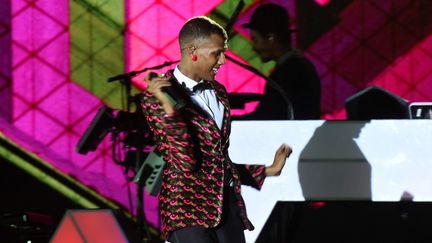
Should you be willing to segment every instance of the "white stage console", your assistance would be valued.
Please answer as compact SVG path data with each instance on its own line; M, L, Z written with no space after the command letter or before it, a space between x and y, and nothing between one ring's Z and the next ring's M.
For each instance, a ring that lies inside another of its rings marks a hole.
M276 150L282 143L287 143L293 148L293 152L289 158L280 176L267 178L261 191L248 187L243 187L242 192L247 205L248 215L256 228L253 232L246 231L247 242L254 242L277 201L334 200L400 201L402 199L417 201L432 201L432 120L382 120L360 121L331 121L318 120L314 121L235 121L232 125L230 152L231 159L237 163L271 164Z

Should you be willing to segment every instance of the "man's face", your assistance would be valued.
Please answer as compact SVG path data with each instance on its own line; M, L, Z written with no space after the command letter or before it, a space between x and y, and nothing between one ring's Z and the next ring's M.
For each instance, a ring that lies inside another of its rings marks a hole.
M273 56L273 51L272 46L273 46L268 39L268 38L263 37L260 33L255 30L251 30L250 35L251 33L251 37L253 49L260 57L263 62L267 62L272 60Z
M202 41L197 45L195 53L198 57L196 62L194 64L194 70L199 78L203 80L207 80L211 81L214 80L217 73L221 65L225 64L225 52L227 48L226 42L222 36L216 34L212 34L209 38Z

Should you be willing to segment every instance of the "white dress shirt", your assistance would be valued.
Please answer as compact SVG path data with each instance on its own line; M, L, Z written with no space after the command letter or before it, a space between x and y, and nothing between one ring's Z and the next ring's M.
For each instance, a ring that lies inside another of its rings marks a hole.
M219 129L222 129L223 118L224 112L224 107L222 103L217 99L214 89L206 89L204 90L200 90L193 93L191 97L193 101L209 114L213 119L216 123ZM199 83L191 79L182 73L178 68L177 65L173 74L180 84L184 84L188 89L192 91L194 86ZM204 82L202 79L200 82Z

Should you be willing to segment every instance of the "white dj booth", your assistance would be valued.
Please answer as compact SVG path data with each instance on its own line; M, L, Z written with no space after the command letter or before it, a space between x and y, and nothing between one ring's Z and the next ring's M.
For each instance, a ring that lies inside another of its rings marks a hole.
M243 187L242 192L247 205L248 215L256 229L252 231L246 231L247 242L254 242L275 205L277 201L336 200L397 201L403 200L424 201L432 201L432 120L382 120L360 121L331 121L318 120L314 121L233 121L232 126L230 152L231 159L237 163L253 163L271 165L276 149L283 143L287 143L293 148L293 152L289 158L280 176L267 178L261 191L248 187Z

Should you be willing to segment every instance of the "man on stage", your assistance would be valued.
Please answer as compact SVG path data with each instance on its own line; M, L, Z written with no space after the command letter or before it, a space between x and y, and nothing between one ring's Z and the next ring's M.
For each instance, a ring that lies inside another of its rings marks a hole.
M227 35L224 29L214 21L206 17L200 16L188 20L180 30L179 41L181 52L181 61L174 71L146 80L148 87L143 96L142 105L148 123L154 135L156 145L167 163L163 173L163 181L159 197L162 222L162 231L171 243L238 243L245 242L244 229L252 230L253 226L247 217L244 202L240 193L242 183L260 189L266 176L275 176L280 174L287 158L292 150L288 145L284 144L277 150L272 165L267 167L263 165L241 165L233 163L230 159L228 153L230 126L230 108L225 88L214 79L221 65L225 64L225 52L227 48ZM164 91L169 88L176 95L170 97ZM174 102L185 103L183 107L175 107Z

